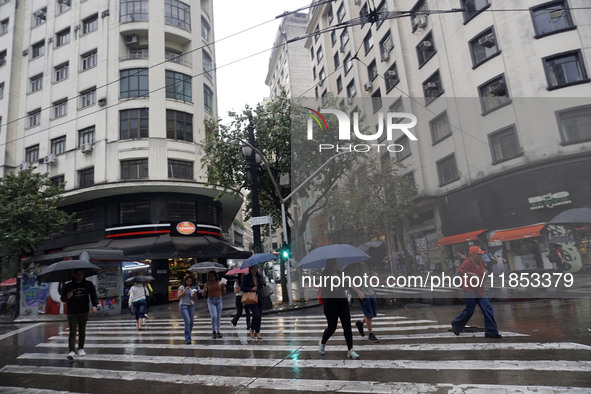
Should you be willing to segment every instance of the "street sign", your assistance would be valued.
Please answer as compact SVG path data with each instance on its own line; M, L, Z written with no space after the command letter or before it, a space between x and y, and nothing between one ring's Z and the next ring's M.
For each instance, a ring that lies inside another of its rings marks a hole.
M252 225L261 225L269 223L270 219L270 216L261 216L257 217L253 217L252 220Z

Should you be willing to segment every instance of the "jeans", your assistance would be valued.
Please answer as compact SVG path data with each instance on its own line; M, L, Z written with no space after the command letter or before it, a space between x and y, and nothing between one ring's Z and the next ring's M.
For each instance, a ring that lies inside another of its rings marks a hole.
M217 297L209 297L207 301L211 317L212 330L216 332L220 332L221 321L222 305L222 297L221 296Z
M477 293L470 291L465 291L466 303L465 309L451 322L453 329L459 332L463 330L475 311L476 304L480 307L480 308L484 317L485 331L486 334L497 334L498 330L496 322L494 318L494 314L492 306L487 298L483 296L479 297Z
M134 314L135 312L136 320L142 319L144 318L146 313L147 313L147 304L146 299L142 299L132 303Z
M323 334L321 342L322 344L326 344L329 338L333 335L336 330L339 318L343 328L345 339L349 350L353 348L353 338L351 324L350 308L346 298L326 298L324 301L324 312L328 325Z
M249 309L244 306L243 305L241 301L242 300L242 296L236 296L235 299L235 303L237 312L235 316L232 318L232 322L235 326L243 313L243 309L245 309L246 321L247 329L250 329L251 325L251 314Z
M70 352L75 351L76 332L78 331L79 338L78 343L78 348L83 350L85 342L85 331L89 313L87 312L85 313L71 313L67 315L69 324L69 339L68 343Z
M184 334L186 343L191 341L191 334L194 322L195 309L195 305L179 305L179 311L184 321Z

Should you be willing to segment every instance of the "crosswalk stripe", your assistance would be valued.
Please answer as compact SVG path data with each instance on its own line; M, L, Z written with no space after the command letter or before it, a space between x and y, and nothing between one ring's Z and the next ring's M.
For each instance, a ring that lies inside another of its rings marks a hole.
M247 363L257 367L302 368L334 368L357 369L361 368L378 369L411 369L434 370L526 370L551 371L591 372L591 361L541 360L406 360L370 360L364 359L361 363L357 360L339 360L275 358L190 357L166 356L122 354L94 354L83 357L84 361L127 362L153 364L214 365L241 367ZM52 353L23 353L18 359L62 360L65 355Z
M39 326L45 324L43 323L36 323L38 324L34 324L23 327L16 330L11 331L2 335L0 335L0 340L2 340L14 335L15 335L28 330Z
M127 371L84 368L66 368L62 367L6 365L0 369L0 373L22 374L31 376L40 375L78 377L89 379L110 379L115 380L165 382L179 384L198 384L211 387L248 387L248 389L265 389L298 390L331 392L329 391L356 392L425 392L446 391L450 392L509 393L572 393L577 394L588 393L588 388L554 386L501 386L488 384L465 384L457 385L446 383L431 384L425 383L390 382L335 380L303 379L282 379L203 375L186 375L150 372Z

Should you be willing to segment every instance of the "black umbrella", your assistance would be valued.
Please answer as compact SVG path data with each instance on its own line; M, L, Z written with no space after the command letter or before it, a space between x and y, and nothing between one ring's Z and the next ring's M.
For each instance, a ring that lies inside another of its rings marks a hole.
M44 268L42 272L37 276L37 280L41 282L65 282L73 279L73 275L75 271L81 269L84 273L85 277L96 275L102 270L95 265L85 260L64 260L50 265Z
M130 284L134 282L146 282L151 281L156 279L153 276L149 275L136 275L138 276L133 276L124 281L126 282L124 283Z
M188 271L199 273L207 273L210 271L220 272L224 272L228 270L228 268L222 264L214 262L202 262L194 264L189 268L188 267Z
M565 210L550 220L548 223L549 224L586 223L591 223L591 208L577 208L573 209Z

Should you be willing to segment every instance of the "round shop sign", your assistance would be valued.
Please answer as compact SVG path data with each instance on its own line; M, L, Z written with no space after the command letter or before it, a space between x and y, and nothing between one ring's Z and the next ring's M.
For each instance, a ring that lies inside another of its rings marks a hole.
M196 231L196 227L193 223L186 221L177 224L176 228L179 233L185 235L189 235L195 232Z

